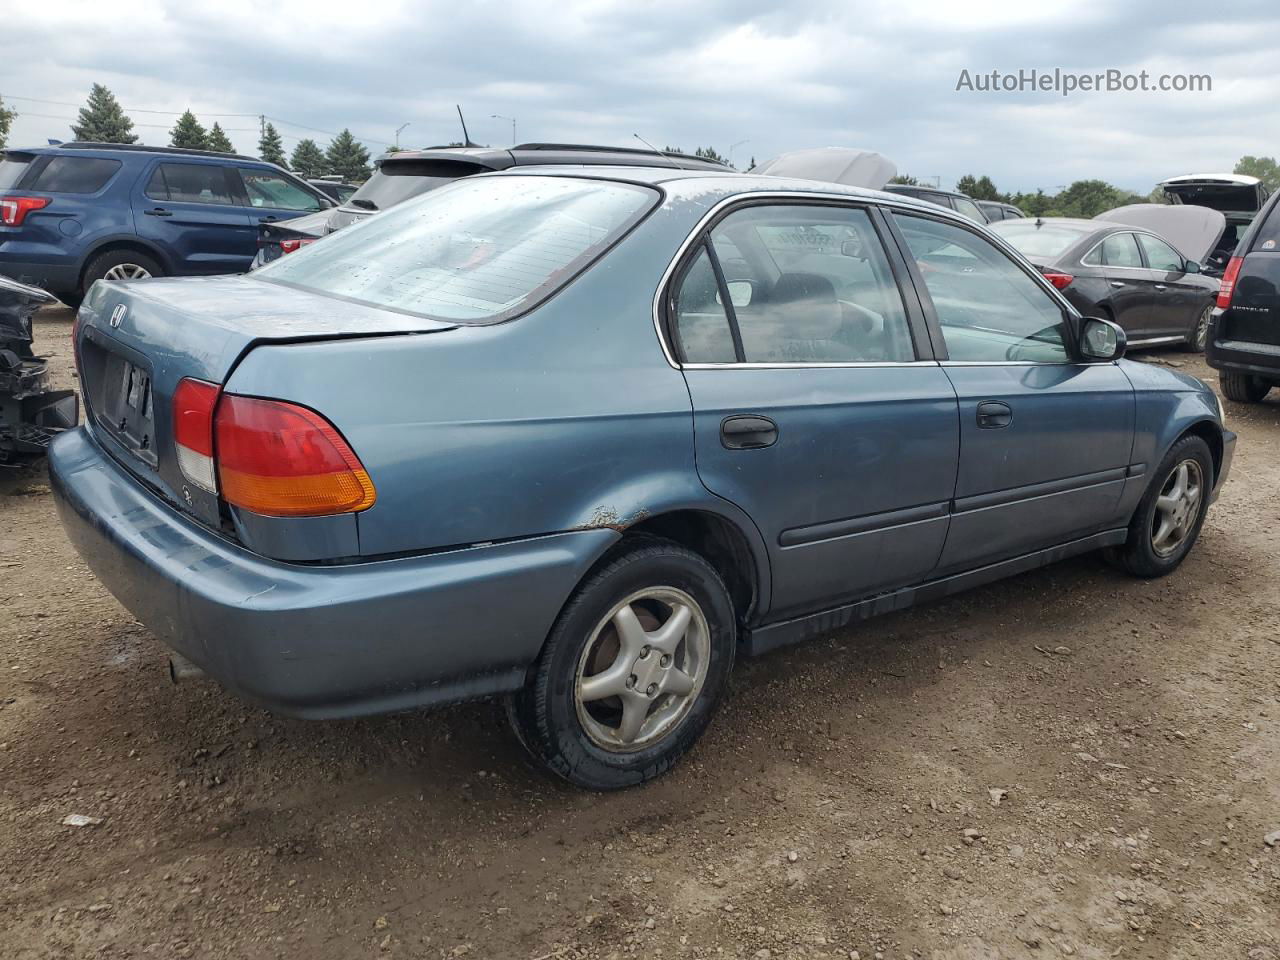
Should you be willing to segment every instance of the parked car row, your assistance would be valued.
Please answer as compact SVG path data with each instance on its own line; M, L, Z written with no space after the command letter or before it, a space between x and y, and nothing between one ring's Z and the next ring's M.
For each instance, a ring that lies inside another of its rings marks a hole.
M1127 336L1110 318L1083 316L1047 276L991 231L958 212L899 194L667 163L649 155L647 165L515 165L423 194L240 277L99 281L85 299L74 336L87 422L52 443L50 479L67 533L103 584L180 658L245 697L286 713L318 718L395 711L491 695L503 696L516 736L547 769L586 789L616 789L662 775L701 736L726 694L734 660L1091 550L1141 578L1166 575L1184 560L1230 470L1235 440L1209 387L1175 370L1122 360Z

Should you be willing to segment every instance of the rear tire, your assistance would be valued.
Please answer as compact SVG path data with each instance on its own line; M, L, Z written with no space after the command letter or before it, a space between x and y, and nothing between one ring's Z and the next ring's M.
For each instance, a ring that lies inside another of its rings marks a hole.
M736 651L736 621L730 596L720 576L703 557L671 541L647 537L621 547L609 561L580 585L560 614L523 690L508 699L508 715L518 739L543 766L571 783L592 790L614 790L642 783L669 770L703 733L724 696Z
M1198 436L1188 435L1178 441L1161 462L1130 523L1126 543L1108 552L1108 559L1134 576L1152 578L1164 576L1178 567L1196 542L1207 511L1214 480L1212 455L1206 442Z
M1205 305L1203 310L1198 316L1196 323L1188 334L1182 348L1188 352L1201 353L1207 348L1208 330L1212 315L1213 305Z
M1257 403L1264 399L1272 387L1271 381L1253 375L1232 371L1222 370L1219 374L1220 386L1224 395L1232 401L1244 403Z
M80 298L84 297L95 281L103 279L140 279L165 276L164 269L153 257L128 249L118 249L107 251L96 256L88 263L83 274L80 289Z

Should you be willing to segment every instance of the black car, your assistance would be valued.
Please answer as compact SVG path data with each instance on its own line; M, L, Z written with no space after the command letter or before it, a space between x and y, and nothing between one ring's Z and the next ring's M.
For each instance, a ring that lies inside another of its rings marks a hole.
M507 149L483 147L445 147L395 153L380 160L373 175L340 208L293 220L287 224L264 224L259 231L259 252L254 266L261 265L348 225L462 177L519 166L548 164L668 167L723 173L732 169L716 161L676 153L617 147L563 144L527 143Z
M1022 219L1027 217L1026 213L1012 204L996 201L976 200L974 201L990 223L1008 219Z
M1203 349L1213 304L1219 288L1218 280L1202 275L1202 264L1181 254L1169 241L1142 226L1095 219L1041 218L999 221L989 228L1029 259L1083 315L1112 320L1125 329L1130 347L1180 343L1193 350ZM1201 243L1210 246L1217 236L1206 236Z
M951 209L979 223L989 223L989 218L972 198L957 192L914 185L890 184L882 188L887 192L905 195Z
M1219 276L1241 238L1265 204L1270 194L1265 184L1258 177L1234 174L1197 174L1174 177L1163 181L1158 185L1171 205L1194 205L1219 211L1226 217L1226 227L1218 243L1205 262L1216 266Z
M307 182L339 204L344 203L359 189L359 185L343 182L341 178L323 177L317 178L308 178Z
M1260 402L1274 386L1280 385L1280 212L1280 192L1271 197L1246 231L1227 266L1210 324L1206 355L1209 365L1218 370L1223 393L1231 400L1252 403Z

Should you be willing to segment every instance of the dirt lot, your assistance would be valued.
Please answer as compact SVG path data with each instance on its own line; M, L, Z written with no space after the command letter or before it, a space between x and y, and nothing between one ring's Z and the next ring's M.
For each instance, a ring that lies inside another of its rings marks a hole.
M728 704L698 749L666 780L621 795L593 796L550 782L527 765L492 704L434 713L321 724L275 718L207 684L169 685L162 648L95 581L62 536L42 468L0 476L0 958L478 958L715 957L1005 958L1040 957L1280 960L1280 849L1263 843L1280 825L1280 590L1280 403L1228 409L1241 440L1231 483L1182 570L1159 583L1125 578L1090 556L740 665ZM37 341L70 383L69 311L44 315ZM1146 357L1211 377L1201 358L1169 354ZM68 813L102 819L98 826L62 826Z

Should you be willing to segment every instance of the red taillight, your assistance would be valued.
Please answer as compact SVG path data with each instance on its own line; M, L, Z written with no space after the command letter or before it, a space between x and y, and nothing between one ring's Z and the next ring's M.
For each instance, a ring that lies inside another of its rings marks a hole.
M1060 290L1064 289L1072 283L1074 279L1073 275L1060 272L1044 272L1044 276L1056 289Z
M1230 307L1235 287L1243 262L1243 258L1238 256L1232 256L1229 261L1222 278L1216 304L1219 309L1226 309Z
M301 248L314 242L316 238L294 238L281 240L279 244L281 252L285 254L295 252Z
M372 506L376 497L372 481L357 456L336 429L323 417L309 409L288 402L224 394L215 417L216 466L221 494L228 502L258 514L270 516L318 516L360 511Z
M0 223L7 226L20 226L29 212L42 209L50 204L51 200L46 197L5 196L0 198Z
M221 388L216 384L187 378L180 381L173 397L173 429L179 467L183 475L195 485L211 493L217 493L217 483L214 462L214 414Z

